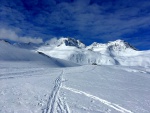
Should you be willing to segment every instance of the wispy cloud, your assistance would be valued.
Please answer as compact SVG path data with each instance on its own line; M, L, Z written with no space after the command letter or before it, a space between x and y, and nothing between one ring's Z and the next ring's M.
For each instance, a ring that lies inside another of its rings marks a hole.
M119 38L123 39L130 38L129 42L130 41L136 38L128 34L138 33L142 27L142 29L150 29L150 1L148 0L90 0L42 0L44 1L36 0L2 0L0 7L0 26L7 26L7 28L13 29L14 27L21 29L20 35L24 35L28 34L28 36L35 37L43 37L44 41L52 37L56 36L60 37L61 36L77 37L83 41L91 40L91 39L107 41L110 40L114 40Z
M39 44L37 43L41 43L44 41L40 38L35 38L23 36L24 37L18 36L18 34L14 31L9 29L5 29L1 28L0 31L0 39L6 39L19 42L28 43L30 43L28 42Z

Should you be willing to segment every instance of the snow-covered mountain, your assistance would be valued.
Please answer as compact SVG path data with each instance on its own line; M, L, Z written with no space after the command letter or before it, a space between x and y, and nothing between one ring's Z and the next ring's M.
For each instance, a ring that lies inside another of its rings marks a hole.
M73 46L79 48L85 48L85 44L84 44L79 40L77 40L73 38L59 38L61 39L56 39L52 41L46 43L46 45L55 46L59 47L60 46Z
M70 62L77 63L82 65L86 64L90 64L109 65L116 65L135 66L150 66L150 60L149 55L150 57L150 52L149 50L145 51L139 51L131 45L123 40L119 40L113 41L106 43L99 43L95 42L88 46L87 46L83 43L80 41L73 38L59 38L61 39L56 39L52 41L39 45L30 43L26 44L22 43L14 43L13 45L8 42L1 40L1 44L2 42L4 43L0 45L1 46L1 50L0 59L8 59L9 55L9 59L22 60L29 60L33 60L37 59L37 57L35 57L35 51L37 56L37 52L39 52L43 54L41 55L46 55L50 57L66 60ZM38 56L38 60L43 61L43 60L40 56L39 58ZM30 56L29 58L29 54L25 54L30 52ZM10 48L8 50L7 46L8 47ZM2 50L7 50L7 53L6 51ZM8 54L11 53L12 55ZM18 52L13 52L16 51ZM19 55L18 53L19 50Z
M17 47L11 44L10 43L3 40L0 40L0 61L18 61L16 62L26 61L35 62L41 65L44 64L44 65L48 65L52 67L60 67L71 66L75 66L78 64L67 62L69 61L66 61L59 59L54 58L46 56L39 52L35 53L36 52L25 49ZM25 45L24 47L26 47Z
M0 113L150 113L150 84L149 86L150 81L149 77L150 71L150 67L138 67L140 66L149 66L149 59L150 51L138 51L128 44L118 40L114 42L110 42L107 44L101 44L95 43L89 46L85 46L85 45L78 41L68 42L68 39L62 39L58 41L63 40L61 44L57 45L57 39L54 44L50 43L40 47L38 52L34 50L35 46L30 48L30 47L23 45L18 46L1 40L0 45ZM94 62L104 64L118 64L125 65L124 61L126 60L126 65L138 65L136 66L121 66L115 65L111 66L101 65L87 65L79 66L75 64L68 61L58 59L46 56L44 53L55 56L65 59L70 58L69 60L75 62L86 64ZM144 64L139 64L141 62ZM73 66L75 67L68 67Z
M102 53L105 52L106 54L106 51L110 53L115 56L116 55L123 55L123 56L127 53L132 52L130 51L135 52L136 49L128 43L122 40L118 40L114 41L104 44L99 43L95 42L86 48L93 51L102 52Z
M87 46L78 40L76 40L72 38L61 38L57 40L56 39L55 43L42 46L37 49L37 51L39 51L49 56L57 58L63 59L74 62L74 63L83 64L93 64L93 63L105 65L117 65L136 66L150 66L150 60L149 55L150 57L150 51L139 51L137 50L132 46L128 43L122 40L118 40L114 41L104 44L95 42L92 44L88 46Z

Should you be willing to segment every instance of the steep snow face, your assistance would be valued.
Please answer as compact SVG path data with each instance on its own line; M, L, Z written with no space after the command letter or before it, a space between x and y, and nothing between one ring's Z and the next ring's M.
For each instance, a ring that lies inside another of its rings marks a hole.
M61 59L52 58L42 54L36 53L32 51L29 51L29 50L16 47L2 40L0 42L0 61L20 61L18 62L25 61L36 62L37 64L37 61L40 65L44 64L42 65L48 65L52 67L60 67L73 66L77 66L77 64L68 62L69 61L59 60Z
M149 55L150 57L150 51L138 51L128 43L122 40L118 40L104 44L99 43L95 42L89 46L87 46L79 41L74 39L64 38L60 38L62 39L57 40L57 44L52 45L48 45L42 46L39 48L37 50L49 56L67 60L80 64L93 64L93 63L105 65L117 65L136 66L150 66L150 60Z

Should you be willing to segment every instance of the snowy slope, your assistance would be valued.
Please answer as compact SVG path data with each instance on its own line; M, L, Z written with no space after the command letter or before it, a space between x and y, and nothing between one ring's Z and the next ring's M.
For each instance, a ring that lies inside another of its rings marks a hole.
M39 47L37 50L49 56L50 56L71 61L80 64L91 64L93 63L107 65L116 65L135 66L150 66L150 51L139 51L137 50L128 43L122 40L117 40L106 44L96 43L96 42L92 44L89 46L87 46L78 40L67 38L60 38L52 44Z
M0 113L150 113L150 77L149 78L150 68L133 67L111 66L95 66L89 65L77 67L59 68L50 68L49 66L45 67L38 65L26 62L1 62L0 65L0 100Z
M15 46L19 48L27 49L30 50L34 50L43 45L44 44L40 44L28 43L19 43L17 42L13 44Z
M73 39L69 39L65 38L60 40L52 45L47 45L43 46L38 49L39 52L32 51L25 49L19 48L8 43L4 41L0 41L0 109L0 113L150 113L150 76L149 57L150 51L137 51L131 46L127 44L120 42L120 40L115 42L111 42L107 44L100 44L96 43L92 45L87 47L82 43ZM59 59L46 56L45 54L51 56L55 56L75 62L83 64L90 64L94 62L101 64L109 64L114 66L100 65L87 65L79 66L76 64ZM113 64L130 65L140 65L131 67L127 66L116 66ZM115 44L119 42L119 45ZM75 66L73 67L67 67L69 66ZM144 66L146 67L139 67Z
M108 65L115 64L115 60L107 55L101 55L101 53L96 52L88 50L85 49L87 48L79 48L75 46L68 46L64 44L62 44L58 46L53 45L55 46L44 46L40 47L37 51L43 52L45 54L49 56L55 57L58 58L67 60L80 64L91 64L95 62L99 63L100 64L104 64Z
M35 62L37 63L38 61L39 65L48 65L54 67L60 67L71 66L75 66L78 64L71 63L67 61L62 60L54 58L48 57L44 55L39 54L28 50L26 49L22 49L14 46L2 40L0 40L0 61L17 61L15 62L20 61L18 62L25 61Z

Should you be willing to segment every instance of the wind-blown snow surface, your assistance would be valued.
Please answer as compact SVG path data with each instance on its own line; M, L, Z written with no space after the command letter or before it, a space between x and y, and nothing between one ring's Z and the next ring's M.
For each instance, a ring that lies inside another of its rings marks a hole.
M38 65L34 63L28 62L20 62L0 61L0 113L150 113L150 75L150 68L133 67L113 66L97 66L87 65L75 67L59 68L51 68L48 66L43 67L42 65Z
M81 42L78 40L67 38L60 38L52 44L39 47L37 50L49 56L50 56L71 61L72 62L80 64L93 64L93 63L105 65L115 65L134 66L150 66L150 51L139 51L126 42L122 40L117 40L113 42L110 42L106 44L96 43L96 42L90 45L91 46L86 46Z

